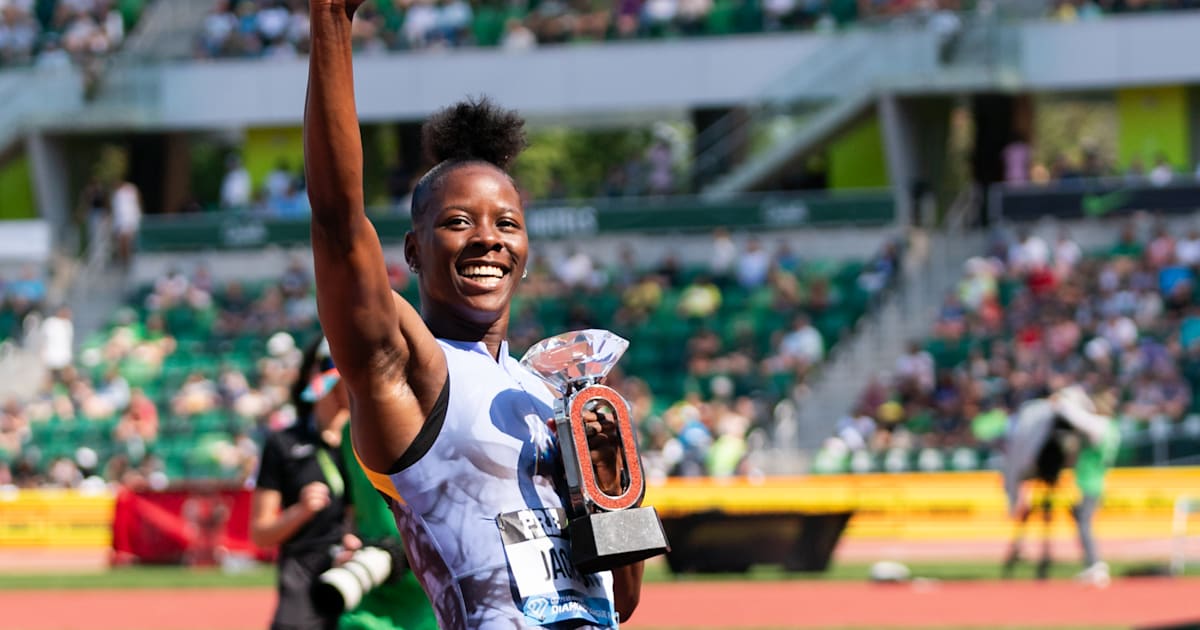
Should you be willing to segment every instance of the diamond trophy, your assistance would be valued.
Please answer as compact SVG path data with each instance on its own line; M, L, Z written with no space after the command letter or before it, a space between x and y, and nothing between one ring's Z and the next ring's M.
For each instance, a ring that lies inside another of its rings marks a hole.
M566 498L572 562L581 571L588 573L613 569L668 552L669 546L656 510L651 506L638 507L645 494L645 483L630 415L630 405L614 390L601 383L629 346L628 341L604 330L584 330L559 335L539 342L526 353L520 362L561 394L555 407L556 428L569 494ZM601 405L613 409L620 440L619 456L625 462L620 493L612 496L599 487L586 434L583 411Z

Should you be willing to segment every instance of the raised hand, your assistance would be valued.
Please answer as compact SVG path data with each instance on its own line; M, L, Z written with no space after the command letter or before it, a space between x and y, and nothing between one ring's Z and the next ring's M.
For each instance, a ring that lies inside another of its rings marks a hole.
M347 17L352 19L356 11L368 0L310 0L310 14L326 7L342 7Z
M604 405L593 408L585 408L582 414L590 451L590 457L595 469L597 482L601 489L611 495L621 494L621 474L624 467L620 448L621 442L613 410Z

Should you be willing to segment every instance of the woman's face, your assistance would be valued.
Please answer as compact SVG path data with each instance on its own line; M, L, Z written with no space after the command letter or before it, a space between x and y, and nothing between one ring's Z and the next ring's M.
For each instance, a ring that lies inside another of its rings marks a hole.
M427 317L445 314L474 325L490 326L502 319L507 322L508 308L526 265L528 250L528 240L520 196L509 178L497 168L484 164L469 164L457 168L445 175L429 201L415 235L406 241L406 252L409 262L416 262L423 300L428 308Z

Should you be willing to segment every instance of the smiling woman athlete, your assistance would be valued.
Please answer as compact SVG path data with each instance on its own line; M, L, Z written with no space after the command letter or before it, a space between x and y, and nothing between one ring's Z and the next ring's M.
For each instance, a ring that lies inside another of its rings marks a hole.
M364 211L362 147L354 99L351 24L361 0L310 0L312 43L304 135L308 192L313 210L312 237L320 318L334 358L352 397L352 443L373 484L389 499L413 567L435 608L441 628L613 627L633 614L641 589L642 563L595 575L582 575L560 562L570 545L562 535L561 467L554 437L547 425L555 399L543 382L508 355L509 305L527 265L528 243L521 198L505 168L524 147L523 122L515 113L499 110L486 101L461 103L434 115L423 128L424 149L436 164L415 188L412 205L413 231L406 236L405 255L419 282L421 313L390 289L379 237ZM588 427L599 481L616 495L621 474L614 424L592 413Z

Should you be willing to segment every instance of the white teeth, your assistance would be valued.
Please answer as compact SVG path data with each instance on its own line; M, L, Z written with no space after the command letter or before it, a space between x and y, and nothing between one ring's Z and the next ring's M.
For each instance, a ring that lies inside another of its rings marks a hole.
M474 265L463 268L461 275L477 278L503 278L504 272L500 267L488 265Z
M487 276L483 277L479 277L474 280L485 287L493 287L498 286L501 282L501 278Z

